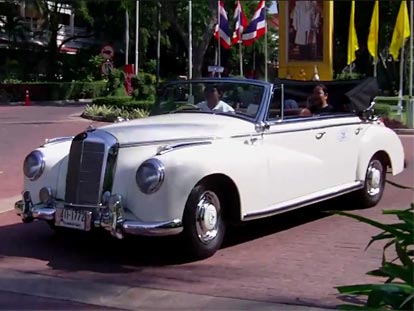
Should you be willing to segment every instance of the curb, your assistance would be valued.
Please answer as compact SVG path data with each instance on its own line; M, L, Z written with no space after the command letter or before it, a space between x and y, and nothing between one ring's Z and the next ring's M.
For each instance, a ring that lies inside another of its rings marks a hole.
M327 311L332 309L294 305L252 300L230 298L155 289L139 287L135 287L95 282L83 280L77 280L38 274L30 272L24 272L7 269L0 269L2 277L0 279L0 289L1 291L47 298L59 299L68 301L127 310L248 310L274 310L297 311L301 310L310 311Z
M31 100L30 105L39 106L83 106L92 102L92 99L80 99L78 100L65 100L45 101L32 101ZM22 101L18 101L20 102L0 103L0 106L24 106L26 102Z
M399 135L414 135L414 129L392 129Z
M21 195L15 195L17 196L6 198L0 199L0 214L10 211L14 209L14 205L16 201L20 200L22 198Z

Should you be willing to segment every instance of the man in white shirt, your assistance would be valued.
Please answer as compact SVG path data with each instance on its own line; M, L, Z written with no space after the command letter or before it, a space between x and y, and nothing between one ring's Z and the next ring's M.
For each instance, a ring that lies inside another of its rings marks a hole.
M235 110L229 105L223 101L220 100L220 96L218 88L215 86L207 86L204 91L205 97L206 100L201 102L197 105L200 109L201 111L222 112L234 112Z

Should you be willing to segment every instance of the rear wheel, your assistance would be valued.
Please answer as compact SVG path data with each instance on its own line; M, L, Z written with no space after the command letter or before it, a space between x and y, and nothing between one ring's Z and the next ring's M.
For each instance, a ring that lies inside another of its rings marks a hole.
M187 250L192 258L199 259L203 259L212 256L220 247L223 241L226 226L223 217L223 213L222 200L220 199L219 192L207 183L198 185L192 190L186 204L183 219L184 230L183 235Z
M386 166L383 160L379 156L374 156L370 161L367 168L364 185L364 188L360 190L356 193L358 203L364 207L368 208L377 205L381 198L385 187Z

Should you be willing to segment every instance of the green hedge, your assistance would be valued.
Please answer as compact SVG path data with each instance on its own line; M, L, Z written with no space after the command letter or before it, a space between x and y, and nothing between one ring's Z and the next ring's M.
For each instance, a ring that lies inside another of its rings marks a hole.
M98 81L94 82L42 82L30 83L8 84L0 84L0 93L1 95L0 102L7 102L24 101L26 92L28 90L32 101L64 100L74 100L88 98L92 98L104 95L106 87L106 81Z
M377 115L384 117L389 117L391 110L390 106L387 104L376 104L374 107L374 113Z
M93 99L92 104L91 102L92 105L101 106L106 106L119 108L127 110L140 109L146 110L150 110L152 107L154 103L153 101L143 100L134 100L130 97L129 96L125 97L109 96L107 97L100 97Z

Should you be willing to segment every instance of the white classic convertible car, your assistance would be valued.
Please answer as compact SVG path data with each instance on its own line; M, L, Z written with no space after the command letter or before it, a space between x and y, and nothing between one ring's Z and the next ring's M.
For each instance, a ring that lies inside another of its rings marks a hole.
M117 123L97 128L89 128L76 136L51 139L28 155L24 162L24 188L22 200L15 203L15 209L24 221L45 220L54 229L68 228L86 231L103 227L119 239L127 235L159 236L180 234L190 255L199 259L213 255L221 246L226 228L229 224L267 217L348 193L353 192L361 206L375 206L381 198L384 188L387 168L394 175L403 171L404 165L403 147L397 135L366 110L364 117L345 111L311 112L300 103L285 100L282 86L255 80L235 79L201 79L169 83L159 94L150 117Z

